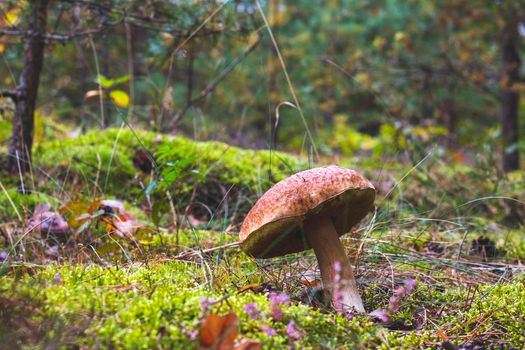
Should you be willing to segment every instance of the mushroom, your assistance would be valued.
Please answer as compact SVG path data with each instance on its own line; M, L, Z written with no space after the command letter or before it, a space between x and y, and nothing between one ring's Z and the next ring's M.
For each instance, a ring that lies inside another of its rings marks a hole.
M276 184L259 199L247 215L241 227L239 236L241 249L249 255L258 258L270 258L298 252L313 248L318 261L325 293L332 297L332 304L338 311L345 312L354 309L359 312L365 312L350 262L338 237L349 231L372 210L375 197L375 188L364 176L355 171L332 165L299 172Z

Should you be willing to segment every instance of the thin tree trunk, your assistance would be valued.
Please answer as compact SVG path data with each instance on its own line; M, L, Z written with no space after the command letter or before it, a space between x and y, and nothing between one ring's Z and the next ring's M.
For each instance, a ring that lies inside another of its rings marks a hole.
M111 41L110 35L106 30L102 35L101 39L102 43L100 51L101 61L100 74L109 78L114 78L114 75L109 73L110 71L110 52L109 47L106 43ZM103 111L103 115L101 119L101 128L108 128L111 124L111 105L110 100L105 98L104 101Z
M7 166L10 173L16 174L20 172L24 173L29 170L31 163L31 155L33 139L34 125L34 114L41 71L43 63L45 46L44 37L46 31L47 19L47 8L48 0L35 0L29 2L30 6L30 11L28 24L29 28L28 33L25 39L24 52L24 66L20 76L17 88L16 108L13 123L12 135L10 140Z
M518 118L519 94L515 87L519 79L519 70L521 61L518 53L519 35L518 29L519 17L514 14L509 14L503 29L502 38L502 78L501 101L501 122L503 146L503 168L505 172L511 171L519 169L519 153L517 149L508 151L508 147L517 143L519 139Z
M457 114L455 102L453 98L447 98L441 106L441 110L443 117L445 126L447 130L448 134L446 138L446 147L449 149L455 149L457 146L457 136L458 118L458 114Z

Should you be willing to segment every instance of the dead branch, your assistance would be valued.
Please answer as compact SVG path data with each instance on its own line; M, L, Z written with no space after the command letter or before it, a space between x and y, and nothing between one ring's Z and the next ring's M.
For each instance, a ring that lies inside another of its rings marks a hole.
M9 98L14 102L16 103L19 97L18 93L16 91L8 90L4 90L0 91L0 98Z

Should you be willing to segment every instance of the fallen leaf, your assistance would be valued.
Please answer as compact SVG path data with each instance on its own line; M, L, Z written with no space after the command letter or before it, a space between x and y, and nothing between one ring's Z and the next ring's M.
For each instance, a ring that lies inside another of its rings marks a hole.
M370 315L384 323L390 322L391 320L391 319L387 311L381 308L375 310L368 314Z
M449 339L449 338L447 334L440 328L438 328L437 331L437 336L441 339L439 340L446 341Z
M67 203L59 208L59 212L67 216L67 221L70 227L74 230L78 229L89 222L93 217L93 215L100 206L100 200L95 200L91 202L77 201L72 201Z
M234 350L259 350L261 349L261 345L260 341L251 339L242 339L240 342L235 345Z
M238 293L241 293L252 290L257 290L260 286L260 284L254 283L253 284L249 284L239 289Z
M27 222L27 226L34 231L40 233L44 237L55 237L63 239L66 239L71 231L69 226L60 213L51 210L51 205L48 203L44 203L36 206L32 217Z
M101 200L101 205L107 207L116 209L120 210L124 210L124 205L121 201L108 199Z
M101 96L99 95L104 95L104 92L99 90L91 90L87 92L86 92L84 96L84 99L88 99L94 97Z
M211 314L205 317L201 322L200 337L200 345L202 349L233 350L234 348L234 342L237 336L238 316L232 312L227 315L221 316Z
M142 149L137 149L139 150L136 150L132 159L133 165L138 169L147 174L151 173L155 166L154 164L154 160L151 155L146 152L146 151Z

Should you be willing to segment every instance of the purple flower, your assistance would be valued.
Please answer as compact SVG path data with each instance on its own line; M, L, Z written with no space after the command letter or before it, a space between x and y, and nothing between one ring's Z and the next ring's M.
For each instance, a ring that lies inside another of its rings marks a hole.
M333 296L333 302L336 306L341 308L341 312L344 308L343 301L343 295L338 285L335 289L334 287Z
M383 309L377 309L368 314L380 320L381 322L386 323L390 321L391 321L391 319L387 311Z
M406 294L406 291L404 286L398 286L394 292L394 295L400 297L400 298L404 298Z
M414 292L417 285L417 284L416 280L408 278L404 282L406 293L408 295L412 294Z
M259 318L260 316L260 310L256 304L254 303L246 303L243 308L246 313L247 313L249 317L255 320Z
M287 305L290 303L290 299L288 295L286 293L282 292L278 293L274 292L272 292L269 294L269 298L273 305Z
M396 295L397 296L392 296L389 301L388 310L392 313L396 313L399 309L400 305L401 297Z
M6 251L2 251L1 253L0 251L0 261L4 261L7 260L9 255L8 254Z
M266 325L262 325L261 328L268 336L272 337L277 335L277 332L272 328Z
M294 341L299 339L303 337L304 335L302 331L297 325L294 320L290 320L286 327L286 332L289 338Z
M199 305L203 314L211 310L212 305L215 303L214 299L205 297L201 297L201 299Z
M198 335L198 331L196 330L191 330L193 331L188 331L187 336L188 334L188 336L192 341L196 339Z
M180 326L181 332L187 336L190 340L194 340L196 339L198 335L198 331L196 330L191 330L186 328L184 324L181 323Z
M279 293L272 292L269 294L269 298L271 302L270 312L271 316L274 320L278 321L282 320L283 316L283 312L281 308L282 305L287 305L290 303L290 299L288 295L287 294L283 292Z
M278 306L272 305L270 310L270 314L273 319L277 321L278 321L282 320L283 316L283 312L281 308Z
M340 271L341 273L342 266L341 268L341 263L339 261L335 261L333 265L334 265L334 268L335 272L339 273Z
M56 283L61 283L62 279L62 277L60 273L56 273L54 276L54 278L53 278Z

